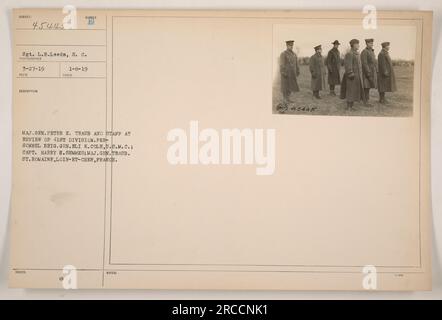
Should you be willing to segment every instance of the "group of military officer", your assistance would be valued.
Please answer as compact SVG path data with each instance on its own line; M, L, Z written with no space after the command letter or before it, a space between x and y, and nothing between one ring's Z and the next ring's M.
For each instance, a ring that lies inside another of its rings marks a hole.
M386 42L381 43L382 49L378 55L377 60L374 51L374 39L365 39L366 47L359 54L359 40L353 38L350 42L350 51L345 55L344 62L344 67L345 71L342 78L340 74L341 64L341 59L339 49L340 42L336 40L332 43L333 47L328 53L325 60L322 55L322 45L314 46L315 53L310 57L309 64L309 68L311 75L311 88L314 98L321 99L319 92L326 89L326 74L330 91L330 95L336 96L335 89L336 85L340 85L340 97L347 100L347 109L353 109L354 102L363 101L366 106L371 106L369 103L369 97L370 89L378 88L379 96L379 103L386 104L385 93L396 91L396 81L392 61L389 55L390 43ZM280 58L281 89L283 95L284 103L294 102L290 99L290 94L299 91L297 78L300 74L297 55L293 51L294 40L288 40L286 43L287 49L281 53Z

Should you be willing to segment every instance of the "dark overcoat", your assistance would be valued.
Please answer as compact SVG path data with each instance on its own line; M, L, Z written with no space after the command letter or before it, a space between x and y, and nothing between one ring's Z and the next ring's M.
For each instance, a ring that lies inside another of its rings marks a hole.
M378 67L376 58L374 52L374 50L367 47L361 53L361 59L363 75L363 88L377 88L377 79Z
M359 52L352 50L345 55L344 62L345 73L342 81L340 97L350 102L359 101L363 99L362 68Z
M326 64L328 72L328 84L331 85L338 85L341 83L340 74L341 61L340 54L339 50L336 48L332 48L328 53L326 60Z
M310 57L309 63L309 67L312 79L311 82L311 90L314 91L319 91L325 89L325 81L326 71L323 56L319 53L315 53L314 55Z
M391 59L389 54L387 50L382 49L378 55L378 68L379 72L378 79L378 88L379 92L393 92L397 90L396 85L396 80L394 70Z
M299 69L297 56L292 50L288 49L280 53L280 62L279 60L280 65L281 83L281 90L284 95L288 95L292 92L298 92L299 88L297 80L297 75L298 77L300 72Z

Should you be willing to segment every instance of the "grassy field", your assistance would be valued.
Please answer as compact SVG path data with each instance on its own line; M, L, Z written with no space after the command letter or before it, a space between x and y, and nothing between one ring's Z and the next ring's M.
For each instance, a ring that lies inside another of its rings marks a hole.
M394 68L396 77L397 91L393 93L386 93L387 104L383 105L378 102L379 96L377 89L370 89L370 103L373 107L366 107L362 102L354 104L354 110L345 110L346 105L346 101L339 98L340 86L335 87L336 96L329 96L328 83L326 90L320 92L321 100L313 99L310 87L311 78L308 66L301 64L298 82L301 91L290 96L290 99L294 101L288 105L288 109L282 112L278 109L278 105L282 103L282 96L280 88L280 78L276 79L273 86L273 113L296 114L329 115L368 116L398 116L400 117L411 116L413 111L413 66L397 66ZM343 71L341 68L341 79Z

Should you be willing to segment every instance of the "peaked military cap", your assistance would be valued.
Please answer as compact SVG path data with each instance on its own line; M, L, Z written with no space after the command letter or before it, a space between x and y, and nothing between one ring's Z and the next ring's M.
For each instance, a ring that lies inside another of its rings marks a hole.
M357 39L352 39L350 42L350 44L351 46L355 44L359 44L359 40Z

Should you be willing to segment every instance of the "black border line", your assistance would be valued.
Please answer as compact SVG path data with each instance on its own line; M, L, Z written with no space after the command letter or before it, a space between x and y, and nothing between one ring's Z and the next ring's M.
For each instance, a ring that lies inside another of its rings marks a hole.
M107 211L107 161L104 164L104 177L105 175L104 182L104 218L103 235L102 268L102 288L105 284L105 265L106 243ZM106 81L105 96L106 94L105 101L105 136L107 136L107 132L108 104L108 76L107 78L108 70L108 31L107 33L108 26L107 19L108 15L106 12L105 21L106 31L105 35L106 39L105 43L106 45ZM113 79L110 80L113 81Z

